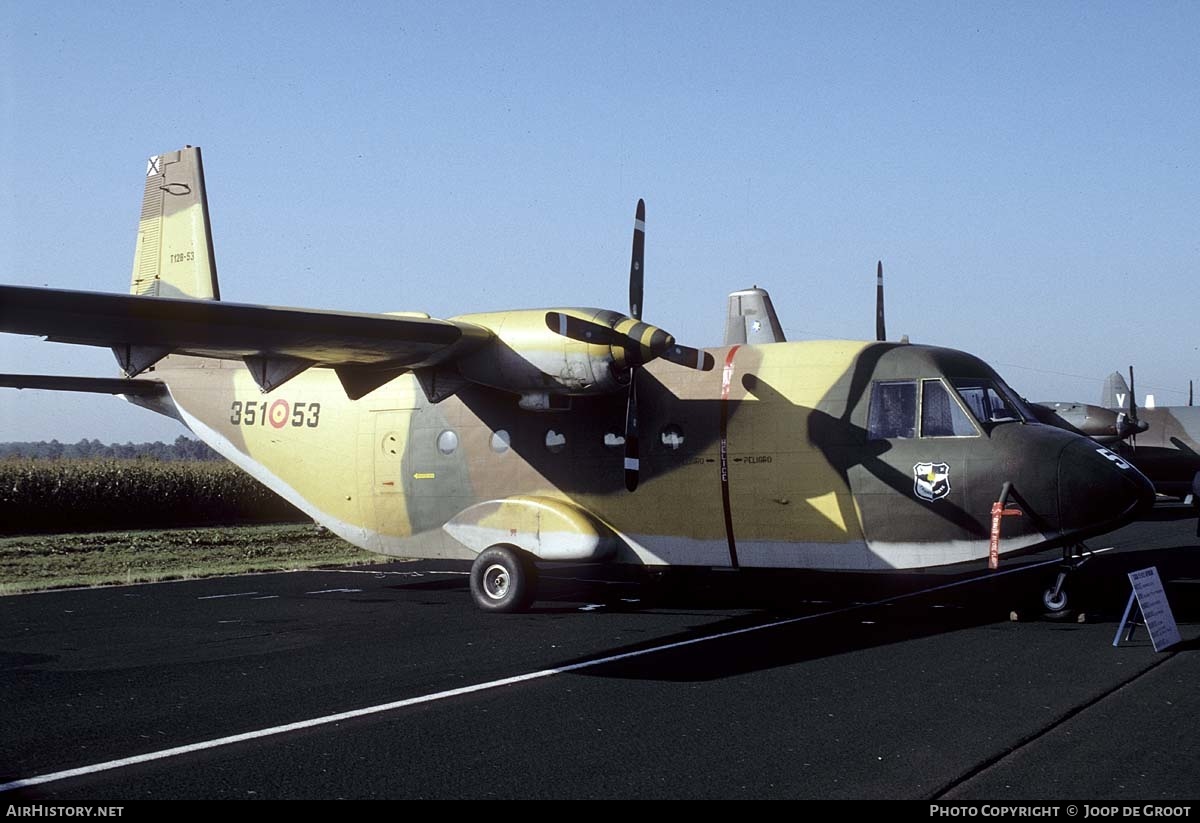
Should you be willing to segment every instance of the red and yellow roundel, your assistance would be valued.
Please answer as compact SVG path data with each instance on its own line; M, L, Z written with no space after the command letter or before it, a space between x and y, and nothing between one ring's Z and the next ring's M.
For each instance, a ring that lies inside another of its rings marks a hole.
M269 409L269 420L272 426L276 428L282 428L287 424L290 414L289 403L284 399L277 399L271 405Z

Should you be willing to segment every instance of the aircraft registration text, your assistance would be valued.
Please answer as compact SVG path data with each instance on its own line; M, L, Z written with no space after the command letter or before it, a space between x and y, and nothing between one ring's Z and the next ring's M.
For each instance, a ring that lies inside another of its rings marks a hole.
M280 398L273 401L233 401L231 405L230 423L234 425L247 426L269 426L279 429L286 426L316 428L320 422L321 403L317 402L298 402L291 404L285 399Z

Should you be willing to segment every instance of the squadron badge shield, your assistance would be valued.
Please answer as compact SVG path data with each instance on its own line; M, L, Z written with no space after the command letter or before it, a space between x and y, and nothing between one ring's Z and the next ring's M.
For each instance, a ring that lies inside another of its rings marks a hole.
M920 499L930 502L946 497L950 491L949 471L951 467L946 463L925 462L914 465L914 489L916 496Z

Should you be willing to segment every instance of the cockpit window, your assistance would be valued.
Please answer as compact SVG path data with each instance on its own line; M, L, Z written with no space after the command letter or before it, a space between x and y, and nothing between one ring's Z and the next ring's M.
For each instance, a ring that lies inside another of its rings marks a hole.
M872 389L868 419L868 437L873 440L915 437L916 431L917 396L916 381L875 382Z
M954 387L978 420L983 423L996 423L1021 421L1025 419L1016 400L1012 398L1011 394L990 380L977 378L956 378L952 380Z
M973 436L978 433L968 416L943 382L939 379L924 379L922 383L921 424L921 437L950 437Z

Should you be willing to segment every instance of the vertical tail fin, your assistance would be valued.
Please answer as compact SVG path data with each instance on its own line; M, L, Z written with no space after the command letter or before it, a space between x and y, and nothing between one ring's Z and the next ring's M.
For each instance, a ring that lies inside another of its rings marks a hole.
M1125 409L1129 403L1130 389L1123 376L1120 372L1113 372L1106 380L1101 396L1100 403L1103 407L1113 409Z
M200 149L189 146L180 150L151 157L147 163L144 195L131 280L131 293L137 295L219 300L219 292Z
M724 345L785 342L785 337L769 295L765 290L755 286L751 288L734 292L729 295L726 327Z

